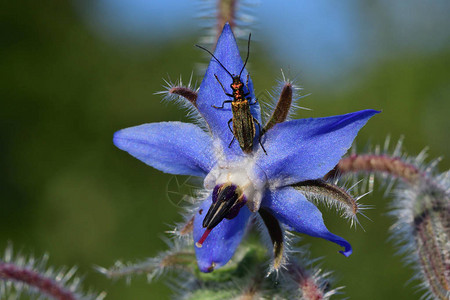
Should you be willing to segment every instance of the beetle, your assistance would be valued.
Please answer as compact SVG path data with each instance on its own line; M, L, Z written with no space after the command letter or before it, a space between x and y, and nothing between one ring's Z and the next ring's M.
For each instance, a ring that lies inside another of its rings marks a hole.
M197 45L196 46L210 54L230 76L233 80L229 87L233 90L231 94L227 92L216 74L214 76L222 88L226 96L230 97L233 99L223 101L222 106L217 106L213 105L211 106L217 109L224 109L224 103L231 103L233 117L228 122L228 127L233 134L233 138L228 146L230 147L235 139L237 140L243 152L248 154L252 152L253 146L253 141L256 134L255 122L258 126L259 130L259 144L267 156L267 153L261 142L261 138L262 132L260 123L252 115L250 109L250 105L253 105L257 103L257 98L252 104L251 101L250 92L244 92L244 84L241 79L242 73L247 63L249 56L250 43L251 33L249 36L247 57L239 75L235 75L229 72L227 68L214 56L214 54L204 47ZM248 83L249 77L247 74L247 79L246 86L248 91ZM232 123L233 128L231 128L230 123Z

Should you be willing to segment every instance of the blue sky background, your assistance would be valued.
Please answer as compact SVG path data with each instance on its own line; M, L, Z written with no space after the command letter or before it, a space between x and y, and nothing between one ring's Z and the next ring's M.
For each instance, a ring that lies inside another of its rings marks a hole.
M255 19L251 24L253 39L274 54L272 58L284 67L298 70L309 77L321 78L326 81L334 81L351 69L373 63L378 60L405 52L415 54L449 47L449 20L450 2L442 0L422 1L417 0L403 1L360 1L356 0L334 1L324 0L312 1L272 0L253 5L248 0L242 3ZM129 45L144 43L163 43L185 35L200 35L201 25L209 25L207 21L199 21L199 17L214 13L214 9L203 9L209 6L207 1L168 0L164 1L124 0L100 0L88 2L78 2L79 10L94 31L112 41L125 41Z

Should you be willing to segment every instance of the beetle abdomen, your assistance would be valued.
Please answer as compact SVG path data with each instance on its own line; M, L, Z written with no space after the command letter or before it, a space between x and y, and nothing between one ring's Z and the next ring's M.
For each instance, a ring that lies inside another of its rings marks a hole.
M233 116L232 120L233 126L233 133L241 148L246 154L252 152L253 145L253 141L255 136L255 125L251 113L249 104L247 99L243 101L236 101L232 102L232 106Z

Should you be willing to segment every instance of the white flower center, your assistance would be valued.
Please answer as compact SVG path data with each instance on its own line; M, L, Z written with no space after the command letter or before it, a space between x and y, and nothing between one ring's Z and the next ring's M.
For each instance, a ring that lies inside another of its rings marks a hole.
M204 181L204 187L209 190L214 189L215 186L227 183L232 184L240 188L247 201L248 208L253 212L258 211L260 206L263 195L267 182L265 175L254 162L253 156L246 156L239 160L231 162L229 161L219 161L216 165L206 177Z

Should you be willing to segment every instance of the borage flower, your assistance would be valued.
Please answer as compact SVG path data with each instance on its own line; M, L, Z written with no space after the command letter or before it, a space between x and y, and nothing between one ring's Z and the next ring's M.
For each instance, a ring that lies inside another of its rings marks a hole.
M207 131L194 124L178 122L167 122L146 124L121 130L115 133L114 144L150 166L167 173L204 177L204 188L209 191L209 196L201 202L194 216L193 235L199 270L209 272L224 265L230 260L244 235L251 216L258 212L267 226L275 246L284 239L278 221L294 231L325 239L344 247L342 254L349 256L352 251L351 245L344 239L329 232L324 224L320 210L293 187L300 182L311 182L322 177L335 166L351 145L359 129L378 111L368 110L333 117L285 121L290 105L290 99L282 94L274 113L265 127L262 142L267 154L258 143L258 129L251 154L245 154L236 141L230 144L233 136L227 125L232 116L231 109L226 102L223 109L218 109L227 98L218 80L228 89L231 82L230 74L238 74L244 66L230 25L226 24L218 41L214 54L217 59L212 58L199 90L198 97L193 93L187 97L207 123ZM250 106L253 117L261 124L260 106L256 103ZM245 90L251 99L255 99L252 82L249 78ZM247 82L248 74L244 68L241 76L242 82ZM229 74L219 63L226 67Z

